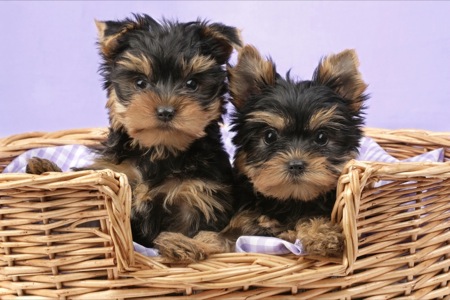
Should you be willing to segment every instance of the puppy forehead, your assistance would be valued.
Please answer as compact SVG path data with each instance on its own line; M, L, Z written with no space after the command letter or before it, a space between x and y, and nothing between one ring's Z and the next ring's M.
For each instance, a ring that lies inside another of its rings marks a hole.
M152 32L148 31L140 32L130 40L130 49L123 55L121 59L127 61L121 65L125 65L129 69L139 71L149 76L151 69L157 69L161 70L168 69L175 71L180 71L185 75L192 73L200 73L211 69L218 66L217 62L211 57L202 54L200 40L195 34L168 29L164 32Z
M262 123L264 123L279 130L280 131L284 129L287 125L287 120L284 115L280 114L276 112L265 110L261 110L257 111L254 111L250 112L247 116L247 122Z
M293 129L301 131L305 130L315 130L329 124L334 124L337 120L342 119L341 102L337 99L328 90L309 86L308 82L305 84L286 84L282 87L278 86L275 87L265 95L255 100L248 114L248 121L263 122L280 130L287 129Z
M172 57L167 55L160 57L156 57L147 51L143 52L135 51L126 51L117 62L117 64L129 70L140 72L150 77L152 70L152 66L162 68L169 66L173 68L182 70L186 75L189 73L200 73L211 69L217 66L215 60L207 56L195 54L191 57L181 55Z
M128 51L123 53L116 63L119 66L131 71L135 71L143 74L149 77L151 76L152 70L151 65L150 58L141 52L135 51Z
M139 49L160 57L167 56L187 56L191 57L198 53L202 45L199 33L199 28L196 26L186 26L182 23L166 23L159 27L155 28L149 28L149 30L140 30L131 34L130 45L132 48Z

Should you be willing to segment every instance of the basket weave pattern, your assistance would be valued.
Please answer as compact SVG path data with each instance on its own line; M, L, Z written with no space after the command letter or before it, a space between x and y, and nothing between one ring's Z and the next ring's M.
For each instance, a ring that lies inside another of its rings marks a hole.
M145 299L151 297L166 299L182 297L196 299L315 299L390 298L429 299L444 298L450 295L450 231L450 133L435 133L426 131L366 129L367 135L372 137L390 154L400 159L411 157L438 148L445 148L445 163L403 163L389 164L353 161L348 164L339 180L337 198L332 218L343 225L346 241L346 249L343 259L331 259L307 256L227 253L215 255L205 261L189 264L175 264L159 258L145 257L133 251L129 220L131 191L125 176L108 170L44 174L40 175L16 174L0 174L0 298L45 299ZM31 148L69 144L79 144L98 147L107 134L106 129L87 129L44 133L28 133L0 139L0 171L18 155ZM387 180L388 184L376 188L372 187L378 180Z

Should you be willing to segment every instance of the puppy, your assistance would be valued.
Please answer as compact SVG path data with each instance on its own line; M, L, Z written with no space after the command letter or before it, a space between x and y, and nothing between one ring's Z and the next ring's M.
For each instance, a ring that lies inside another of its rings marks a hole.
M108 137L94 164L86 169L109 169L126 174L133 190L131 220L133 240L145 246L158 248L163 256L175 260L186 260L185 251L172 250L171 243L178 242L180 236L194 237L201 230L220 231L228 223L232 210L232 171L228 156L221 141L220 124L225 102L224 95L227 91L225 66L234 48L240 48L241 41L238 29L223 24L198 21L185 23L170 21L157 22L147 15L136 15L121 21L96 21L102 63L100 68L108 98L107 105L110 125ZM48 167L48 163L38 159L29 161L28 168L29 173L57 170Z
M359 63L355 51L349 50L323 58L315 71L311 80L297 81L291 78L288 71L285 79L277 73L274 61L263 59L253 46L245 46L240 53L238 64L229 70L230 91L236 110L232 123L236 134L233 139L236 149L234 165L237 178L240 208L226 229L221 233L225 238L234 241L241 235L262 235L275 236L294 242L298 238L308 254L327 256L341 256L344 248L344 239L341 227L329 221L335 201L337 181L346 163L356 157L362 132L364 102L369 97L364 94L367 87L358 70Z
M340 226L331 222L330 217L335 201L338 178L347 162L356 157L362 132L364 103L368 97L364 94L367 87L358 70L359 61L354 50L346 50L321 60L311 80L299 81L292 79L289 74L284 78L277 73L275 65L270 59L263 59L255 48L249 45L240 50L237 66L228 68L230 92L236 111L232 119L233 141L236 147L234 165L237 212L224 230L219 233L201 232L191 243L191 253L201 252L205 256L214 253L234 250L234 244L240 235L274 236L293 242L299 239L308 254L333 257L341 256L344 249L344 236Z

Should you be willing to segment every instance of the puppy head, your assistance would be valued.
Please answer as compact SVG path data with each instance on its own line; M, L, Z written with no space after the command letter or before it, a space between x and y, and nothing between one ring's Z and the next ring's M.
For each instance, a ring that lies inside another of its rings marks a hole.
M352 49L323 58L314 73L311 81L294 81L287 75L285 79L278 75L274 63L269 59L263 59L256 49L247 45L240 51L237 65L229 70L230 91L236 110L233 120L233 130L237 132L233 140L236 145L235 167L239 173L247 176L252 183L256 192L280 201L287 200L310 201L334 189L343 167L349 160L355 157L361 136L363 102L368 98L364 93L367 86L362 79L358 67L357 55Z
M135 15L133 19L118 21L95 22L98 29L100 53L103 59L101 70L109 97L107 105L109 110L110 124L113 130L125 130L133 140L133 144L142 147L162 147L175 151L184 150L195 140L205 135L205 127L213 121L219 120L223 109L223 95L226 91L226 73L223 66L229 58L234 48L241 45L238 29L217 23L209 24L204 21L184 23L165 21L160 23L146 15Z

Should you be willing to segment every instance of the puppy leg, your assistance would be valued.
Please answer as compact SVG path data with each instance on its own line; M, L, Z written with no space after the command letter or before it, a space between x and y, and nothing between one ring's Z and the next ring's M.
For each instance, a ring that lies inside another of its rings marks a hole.
M226 252L227 248L227 245L217 232L202 231L193 238L190 238L180 233L170 232L163 232L154 240L154 244L162 256L171 260L175 261L190 262L194 262L206 259L210 255L216 253Z
M257 226L263 230L265 231L264 235L275 236L279 235L281 232L285 231L286 228L277 220L269 217L265 215L261 215L257 220Z
M187 261L192 262L206 259L210 254L229 252L234 251L235 243L238 237L244 234L252 234L265 230L258 225L258 221L259 214L248 211L244 211L234 216L228 225L220 232L204 231L200 231L194 238L190 238L180 233L170 232L162 232L153 242L155 246L159 251L162 256L177 261Z
M332 223L328 218L316 218L312 219L302 219L298 221L296 226L295 231L287 231L279 235L280 238L286 239L292 241L298 238L301 242L307 254L331 257L338 257L342 256L344 248L344 235L341 226L338 224Z
M293 243L295 242L298 237L297 236L297 232L294 230L287 230L278 235L277 237L290 242Z
M210 231L200 231L193 239L179 233L169 232L162 232L154 241L155 246L160 252L162 256L175 261L183 261L192 262L206 259L210 254L230 252L234 251L236 239L243 235L248 235L275 236L286 229L277 221L254 211L247 210L240 212L233 217L227 227L219 233Z
M260 213L259 211L244 210L235 214L232 218L228 225L221 231L221 235L222 235L228 240L232 241L236 241L240 236L245 235L268 236L276 236L281 232L285 231L285 227L281 225L278 221Z
M46 172L62 172L62 170L54 163L46 159L42 159L37 157L32 157L34 158L29 159L26 167L26 173L39 175Z

